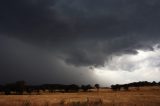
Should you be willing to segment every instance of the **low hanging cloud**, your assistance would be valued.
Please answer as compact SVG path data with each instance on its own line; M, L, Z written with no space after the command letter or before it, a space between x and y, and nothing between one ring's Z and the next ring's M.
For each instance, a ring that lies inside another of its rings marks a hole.
M138 55L138 50L146 50L153 51L153 45L159 44L160 38L159 34L160 34L159 28L160 26L160 15L159 11L160 1L158 0L145 0L141 1L137 0L103 0L99 1L95 0L22 0L0 0L0 25L1 57L3 57L3 60L1 60L1 64L5 62L9 66L18 61L22 61L24 67L31 67L29 66L25 66L29 63L35 63L39 64L39 60L41 65L36 65L36 67L44 67L40 69L50 70L51 65L47 65L52 63L51 58L54 57L53 62L54 64L61 64L57 61L63 61L68 68L72 66L78 68L75 70L81 70L81 67L85 68L92 67L102 67L106 65L106 61L109 61L110 58L116 58L113 56L120 56L126 54ZM129 71L137 67L130 65L124 66L123 69ZM60 70L55 67L51 70ZM111 67L116 70L117 66L116 66ZM5 70L4 65L3 66L2 70ZM12 68L7 69L12 71ZM16 39L13 41L9 39ZM17 45L19 45L17 49ZM35 70L39 70L38 68Z

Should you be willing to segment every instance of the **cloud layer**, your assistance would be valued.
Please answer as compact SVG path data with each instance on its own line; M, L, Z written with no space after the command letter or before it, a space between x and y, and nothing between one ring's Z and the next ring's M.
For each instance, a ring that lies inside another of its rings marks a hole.
M137 50L149 50L153 51L153 46L159 43L160 39L159 32L160 24L160 12L160 0L142 0L144 1L136 0L103 0L99 1L95 0L22 0L0 0L0 26L1 56L2 60L0 61L1 65L1 70L11 70L15 68L4 67L7 66L16 66L15 70L20 69L25 70L20 66L27 67L32 67L32 68L27 70L33 70L33 65L35 63L38 65L34 65L37 68L34 70L44 69L49 70L53 59L53 63L62 65L57 61L63 61L68 67L71 66L78 68L75 70L81 70L81 67L86 68L92 66L100 67L104 66L109 59L115 56L120 56L126 54L138 54ZM129 71L133 68L137 68L131 65L130 65L124 66L123 70ZM51 70L61 70L56 67ZM17 61L17 65L11 65ZM116 69L117 65L112 67ZM19 65L19 63L23 63L23 65ZM46 73L47 76L51 73ZM66 68L64 67L62 70ZM23 73L27 71L23 71ZM52 59L50 58L55 57Z

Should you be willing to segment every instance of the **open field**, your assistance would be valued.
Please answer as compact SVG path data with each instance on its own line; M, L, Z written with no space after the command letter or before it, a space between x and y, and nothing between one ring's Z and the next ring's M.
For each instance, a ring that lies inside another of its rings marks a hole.
M49 93L38 95L0 95L0 106L160 106L160 87L142 87L144 88L140 88L140 90L137 90L133 88L128 91L119 91L115 92L110 90L111 89L100 89L98 93L96 90L92 90L92 92L88 92L68 93L53 93L47 94Z

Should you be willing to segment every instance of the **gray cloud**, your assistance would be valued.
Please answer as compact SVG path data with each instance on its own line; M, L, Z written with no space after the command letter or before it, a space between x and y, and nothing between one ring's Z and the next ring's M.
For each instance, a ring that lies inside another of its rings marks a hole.
M142 0L144 1L136 0L100 0L102 1L94 0L22 0L0 0L0 25L1 47L1 57L3 57L3 61L0 62L5 66L13 66L16 61L27 67L33 67L31 66L26 66L29 62L37 63L36 67L40 66L37 64L42 64L41 66L45 68L50 67L51 62L50 59L53 55L55 58L53 62L58 65L57 61L63 61L71 66L73 65L81 67L96 66L104 66L107 59L115 55L130 54L137 54L137 49L142 49L153 50L152 46L159 43L160 39L159 34L160 20L160 0ZM17 43L18 41L31 46L18 46L18 49L16 45L22 45ZM10 39L15 39L18 40L14 42L9 40ZM34 52L34 47L40 50ZM42 61L40 63L36 61ZM44 68L39 68L38 70ZM8 39L7 41L3 40Z
M18 40L13 38L9 38L2 36L0 37L2 41L0 44L0 49L4 52L0 52L0 68L1 72L0 76L1 80L0 83L6 83L19 80L25 80L30 83L33 84L52 83L72 84L73 83L80 84L85 83L85 84L89 83L93 83L96 82L96 81L92 72L87 69L89 68L81 67L77 68L73 66L69 66L61 60L57 59L55 55L48 51L40 48L33 45L24 43Z

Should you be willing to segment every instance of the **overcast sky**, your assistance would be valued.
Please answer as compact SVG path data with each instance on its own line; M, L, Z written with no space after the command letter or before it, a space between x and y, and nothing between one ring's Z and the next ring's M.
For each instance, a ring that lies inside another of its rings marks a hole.
M31 84L54 83L58 83L69 84L73 83L80 84L93 84L98 83L102 85L107 85L119 83L127 83L135 81L160 81L160 20L160 0L0 0L0 83L13 82L19 80L24 80Z

